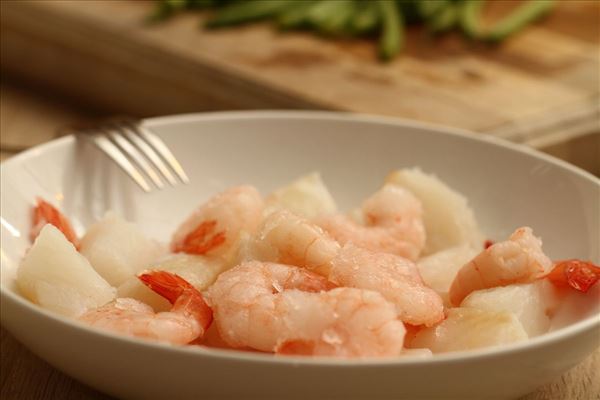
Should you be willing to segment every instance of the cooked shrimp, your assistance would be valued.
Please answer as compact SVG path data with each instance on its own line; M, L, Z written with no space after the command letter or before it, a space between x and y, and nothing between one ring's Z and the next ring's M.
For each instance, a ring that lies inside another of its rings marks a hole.
M252 186L246 185L231 188L215 196L205 203L184 222L180 226L174 234L171 245L172 251L211 256L223 256L230 255L238 246L242 232L253 233L262 219L263 201L258 191Z
M335 288L323 277L301 268L280 264L251 261L223 273L209 289L208 298L214 309L215 321L223 340L229 345L235 347L248 347L263 351L283 354L326 355L342 357L395 356L401 352L405 331L404 326L396 317L395 308L376 292L349 288Z
M394 185L387 185L366 200L362 207L366 225L359 225L347 216L341 215L332 215L319 218L316 222L342 245L349 243L374 251L395 254L413 260L417 259L425 244L425 231L422 216L422 208L418 199L405 189Z
M342 286L373 290L378 292L395 306L398 317L404 322L414 325L424 324L430 327L444 318L443 300L435 291L424 284L417 267L412 261L393 254L372 252L347 243L332 262L329 279L336 284Z
M151 307L137 300L128 298L119 298L99 308L87 312L78 319L95 327L120 333L130 336L152 339L177 344L186 344L202 337L212 322L212 311L204 300L203 295L181 277L164 271L156 271L140 275L139 279L153 290L171 302L173 306L169 312L163 312L155 313Z
M32 243L37 238L42 228L47 224L51 224L61 231L68 240L79 250L79 240L68 219L56 208L41 198L37 198L37 204L33 211L33 221L32 228L30 232L30 236Z
M258 260L282 263L303 267L327 276L333 259L340 250L339 244L319 227L288 211L277 211L266 217L259 229L252 247L251 256Z
M546 277L556 286L561 287L570 287L581 292L585 293L600 280L600 267L594 264L590 261L585 261L574 259L557 262L554 267Z
M266 218L255 242L253 256L258 260L284 263L310 269L325 276L337 285L377 291L395 305L400 319L411 324L434 324L443 318L443 301L438 294L423 283L416 266L412 261L389 253L379 253L348 244L342 250L338 243L317 226L300 217L285 211L281 211L270 215Z
M531 228L523 227L516 230L507 241L499 242L490 246L461 268L457 274L450 288L449 295L452 304L457 305L469 294L474 291L499 286L504 286L516 283L530 282L546 274L552 266L551 260L543 253L541 248L542 244L541 240L533 235Z

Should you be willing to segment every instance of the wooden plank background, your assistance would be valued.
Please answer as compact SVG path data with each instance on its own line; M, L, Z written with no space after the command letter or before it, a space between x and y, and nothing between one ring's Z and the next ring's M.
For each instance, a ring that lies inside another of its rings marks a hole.
M541 148L548 147L600 130L600 52L600 1L562 1L550 17L495 48L470 43L457 34L434 40L417 27L408 31L407 50L388 65L377 62L372 40L328 40L306 33L279 34L266 23L227 30L205 31L198 29L200 16L193 14L181 15L160 25L146 27L140 23L152 7L145 1L109 1L22 0L2 2L2 68L10 73L37 82L114 111L146 115L220 109L271 108L308 108L335 109L411 118L488 133ZM511 1L494 1L489 16L499 16L515 3Z

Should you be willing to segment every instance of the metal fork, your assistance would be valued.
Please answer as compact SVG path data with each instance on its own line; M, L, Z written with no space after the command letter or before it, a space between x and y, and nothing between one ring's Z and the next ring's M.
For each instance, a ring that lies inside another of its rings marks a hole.
M156 134L136 120L126 119L118 119L90 129L78 130L76 137L91 141L95 145L125 171L143 191L148 192L152 191L152 186L148 183L147 178L159 189L165 188L165 181L174 186L181 182L187 184L190 180L181 165L163 141Z

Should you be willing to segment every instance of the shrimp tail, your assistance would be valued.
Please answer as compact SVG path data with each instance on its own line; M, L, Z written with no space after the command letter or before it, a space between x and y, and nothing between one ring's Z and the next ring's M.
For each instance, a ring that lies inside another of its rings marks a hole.
M564 287L570 287L581 292L586 293L600 278L600 267L591 262L572 259L557 262L554 267L546 276L555 286Z
M37 203L33 210L33 222L30 234L30 238L32 242L36 239L43 227L47 224L51 224L61 231L68 241L69 240L78 250L80 246L79 240L68 219L55 207L41 198L37 197Z
M188 234L180 244L174 246L173 251L176 252L182 252L190 254L195 254L202 255L224 243L226 239L225 233L224 231L218 232L213 234L218 221L212 220L202 222L199 226Z
M211 324L213 319L213 313L211 307L207 304L202 295L196 288L180 276L164 271L153 271L141 274L138 277L143 283L155 292L165 298L174 306L172 312L182 312L186 314L191 315L199 322L205 332Z
M175 303L185 290L196 290L189 282L177 275L164 271L154 271L141 274L138 277L143 283L155 292L168 300L171 304Z

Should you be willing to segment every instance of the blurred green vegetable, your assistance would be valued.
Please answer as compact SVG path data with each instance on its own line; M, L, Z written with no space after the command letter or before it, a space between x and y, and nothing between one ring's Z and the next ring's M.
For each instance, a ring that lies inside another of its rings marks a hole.
M274 16L291 7L297 6L297 0L253 0L247 1L236 2L223 8L211 19L205 25L210 28L218 28L246 23Z
M372 32L376 30L380 21L378 6L374 1L365 2L360 2L357 9L350 22L350 29L353 34L359 35Z
M440 33L448 31L456 26L459 20L460 10L460 3L448 1L442 4L430 17L426 22L427 29L433 33Z
M326 0L319 2L311 8L308 14L308 21L316 30L326 34L339 35L343 34L348 31L349 22L355 9L356 3L354 0Z
M205 24L206 28L223 28L268 19L274 20L280 30L309 29L330 36L364 36L379 35L378 54L382 60L392 60L401 50L405 40L405 24L423 23L428 31L437 34L458 28L470 38L490 42L498 42L517 32L545 15L553 8L555 0L529 0L519 5L506 17L488 28L482 25L482 14L486 0L157 0L155 11L146 19L150 22L162 21L179 12L188 10L209 9L214 11Z
M402 14L398 9L394 0L378 0L380 14L380 18L382 22L382 26L381 35L379 41L379 55L384 60L391 60L400 50L404 40L404 23Z
M426 20L432 17L439 12L450 3L453 1L450 0L422 0L417 3L417 8L420 15L423 20Z
M464 32L473 39L486 40L484 41L498 42L519 31L529 24L546 15L555 6L555 0L529 0L524 3L519 5L513 12L491 27L484 29L481 25L481 12L485 2L478 0L465 0L462 6L460 18L461 26Z
M161 0L157 1L157 5L153 13L147 17L146 21L150 23L162 21L170 17L176 12L187 9L197 9L206 8L219 5L220 3L224 3L228 0Z
M281 12L277 17L278 25L280 29L296 29L306 27L308 24L308 16L310 11L312 7L316 5L319 2L316 0L305 0L297 3L301 4L298 4L288 10Z

